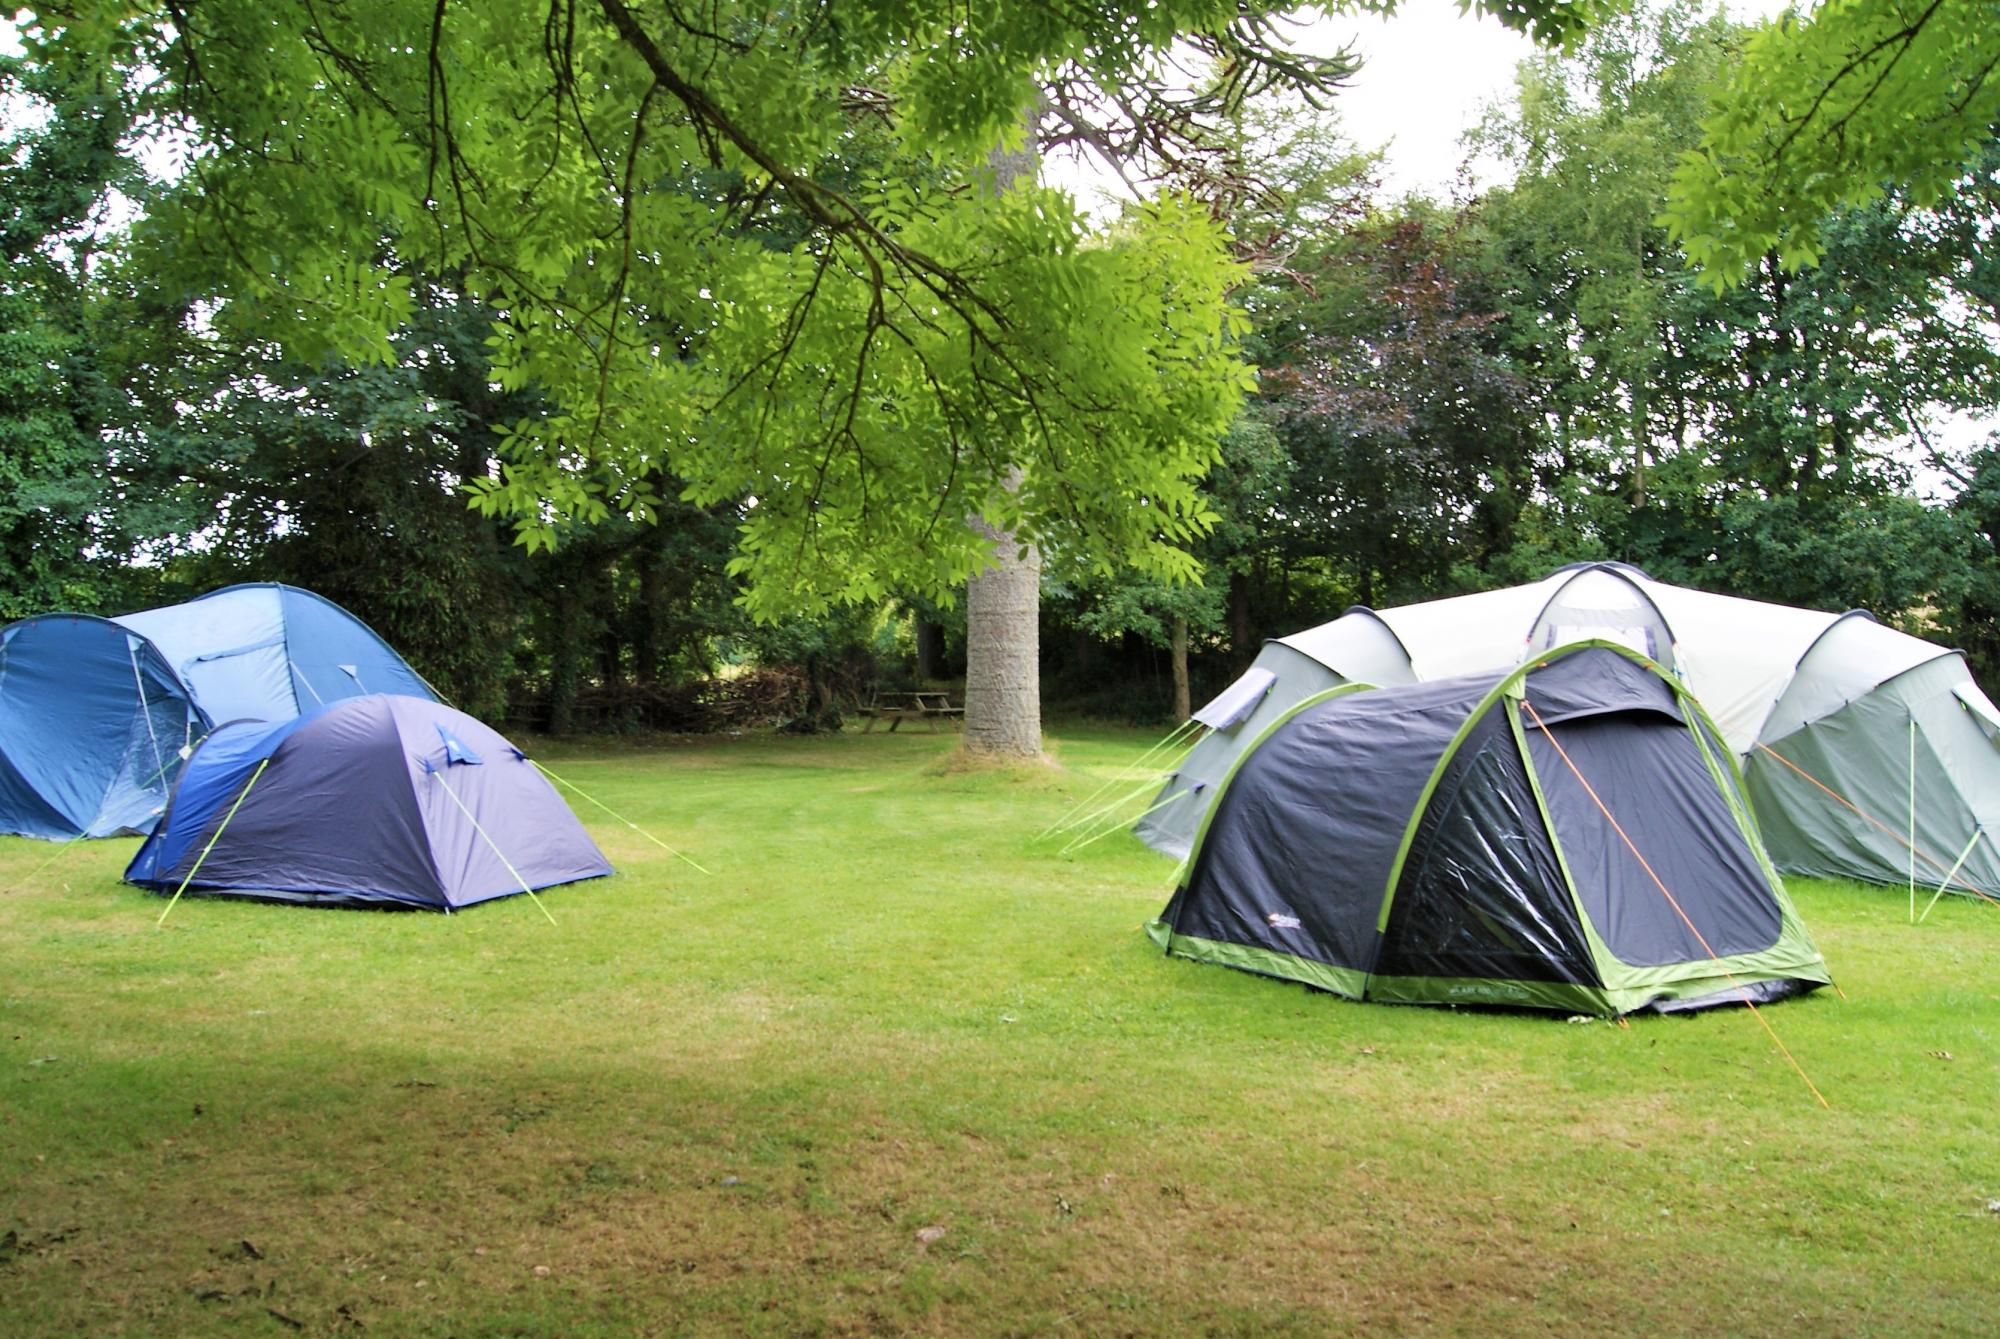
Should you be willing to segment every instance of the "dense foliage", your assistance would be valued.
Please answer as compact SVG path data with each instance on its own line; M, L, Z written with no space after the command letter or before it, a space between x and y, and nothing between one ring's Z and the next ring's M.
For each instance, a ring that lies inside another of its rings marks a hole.
M1260 97L1154 106L1148 166L1186 192L1097 227L1048 189L995 198L978 181L1012 98L1040 78L1050 137L1104 137L1080 92L1110 82L1171 101L1164 37L1100 51L1112 12L1076 11L1067 39L1001 7L1026 33L964 87L940 77L946 39L917 6L881 8L878 32L780 16L726 34L679 31L663 62L721 40L709 103L681 101L606 4L524 43L515 10L416 9L259 6L269 34L229 46L253 7L223 3L182 27L90 5L3 72L17 116L1 157L0 616L56 606L116 610L238 579L297 580L354 607L462 703L557 728L708 727L767 715L826 725L872 683L961 670L965 627L953 590L978 557L967 515L1020 527L1048 556L1042 644L1051 701L1119 715L1164 715L1185 656L1197 699L1271 637L1336 615L1351 602L1387 604L1535 578L1563 562L1616 556L1666 579L1818 607L1864 606L2000 664L2000 449L1966 430L2000 404L2000 268L1986 244L2000 218L2000 145L1982 139L1937 183L1901 183L1816 205L1810 268L1766 246L1731 287L1710 285L1672 194L1767 41L1692 3L1599 20L1568 54L1532 60L1478 139L1513 165L1510 183L1452 203L1383 200L1335 116L1299 91L1326 69L1272 75L1254 26L1208 34L1205 71L1253 70ZM172 123L186 170L140 173L134 149ZM531 121L514 141L476 134L510 97ZM289 90L260 102L229 58ZM1574 5L1526 8L1574 37ZM1159 19L1186 28L1208 11L1190 0ZM780 681L743 678L757 664L795 667ZM567 79L588 52L603 86ZM143 64L164 76L114 96Z
M1839 208L1869 205L1894 190L1926 206L1944 199L2000 122L2000 4L1992 0L1821 0L1808 18L1792 14L1749 36L1740 59L1731 64L1700 142L1683 151L1668 216L1691 256L1719 287L1764 262L1795 269L1823 259L1829 240L1822 223Z

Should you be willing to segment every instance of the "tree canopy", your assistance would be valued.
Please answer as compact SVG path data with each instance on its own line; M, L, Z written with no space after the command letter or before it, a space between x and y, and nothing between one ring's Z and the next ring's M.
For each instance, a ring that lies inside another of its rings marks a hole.
M295 357L387 360L413 306L410 271L447 276L494 313L492 374L507 391L535 388L548 408L508 424L503 463L476 486L532 547L550 541L567 519L656 511L663 466L694 505L745 501L738 566L764 613L910 590L942 595L985 560L971 514L1080 568L1191 575L1184 547L1208 520L1196 487L1248 381L1231 348L1243 326L1227 295L1238 278L1219 225L1197 202L1163 196L1096 233L1060 193L1029 186L996 197L976 186L988 153L1043 90L1094 93L1136 124L1192 117L1252 90L1323 84L1329 67L1284 46L1273 5L1204 0L1149 4L833 5L627 5L624 0L122 3L81 0L38 8L30 56L51 67L141 90L140 122L184 145L184 175L149 210L140 238L162 275L216 298L215 326L278 341ZM1491 9L1516 26L1557 41L1589 14L1585 0L1510 0ZM1201 67L1197 93L1181 93L1188 60Z
M1716 286L1737 281L1766 253L1775 252L1791 270L1816 262L1826 250L1822 222L1836 207L1865 205L1893 189L1921 206L1940 200L2000 122L2000 4L1993 0L1822 0L1807 18L1792 12L1750 35L1704 126L1702 144L1683 153L1665 217L1691 258Z

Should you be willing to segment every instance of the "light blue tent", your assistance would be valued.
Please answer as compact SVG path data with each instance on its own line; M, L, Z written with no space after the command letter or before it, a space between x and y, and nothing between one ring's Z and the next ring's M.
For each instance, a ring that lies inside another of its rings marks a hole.
M309 591L276 584L230 586L183 604L107 619L71 614L39 615L0 629L0 831L58 840L152 830L187 752L213 728L234 720L284 721L331 702L371 693L395 693L436 700L428 685L379 636L342 608Z

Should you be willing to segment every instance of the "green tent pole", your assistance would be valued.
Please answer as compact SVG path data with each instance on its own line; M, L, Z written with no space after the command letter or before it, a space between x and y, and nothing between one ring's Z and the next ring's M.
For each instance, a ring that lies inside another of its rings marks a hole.
M1909 914L1912 925L1916 922L1914 870L1916 856L1915 839L1915 801L1916 723L1912 711L1909 723L1909 774L1908 778L1909 800L1908 817L1909 877Z
M438 782L510 873L552 926L556 924L553 918L527 881L494 841L445 779L443 771L432 771L431 775Z
M1108 790L1119 784L1155 754L1177 744L1189 731L1200 728L1200 723L1191 719L1157 741L1136 759L1128 763L1090 794L1076 804L1054 823L1037 835L1036 840L1041 840L1073 826L1087 823L1091 819L1075 817Z
M713 875L710 871L688 856L663 841L586 793L572 783L554 773L531 757L529 762L550 779L563 785L591 803L605 813L705 875Z
M1984 834L1983 825L1976 823L1973 835L1921 914L1918 918L1919 922L1926 920L1931 911Z
M1058 852L1065 855L1081 849L1115 832L1126 829L1152 813L1174 802L1180 796L1174 795L1162 800L1135 817L1130 824L1114 823L1086 838L1074 840Z
M66 840L46 859L26 875L17 880L4 891L9 894L26 886L65 855L79 842L85 839L88 834L86 830Z
M1052 831L1056 836L1067 832L1081 834L1094 832L1099 823L1108 820L1113 828L1121 825L1116 816L1117 812L1133 801L1157 790L1171 779L1194 749L1190 747L1186 752L1175 756L1171 762L1162 765L1161 775L1147 776L1133 789L1118 796L1083 817L1067 820ZM1168 795L1162 803L1178 797Z
M269 765L270 757L265 757L251 776L226 815L179 886L155 925L163 925L165 920L189 885L255 784Z
M1121 820L1117 815L1122 808L1156 790L1161 784L1158 780L1148 779L1132 790L1120 796L1093 814L1088 822L1071 830L1070 839L1058 853L1065 854L1081 845L1085 845L1110 832L1130 827L1151 813L1172 803L1181 797L1182 792L1162 797L1154 805L1130 820Z

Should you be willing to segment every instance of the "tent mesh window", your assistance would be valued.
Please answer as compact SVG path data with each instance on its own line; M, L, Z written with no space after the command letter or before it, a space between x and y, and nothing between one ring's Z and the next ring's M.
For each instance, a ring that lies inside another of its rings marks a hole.
M1599 985L1588 944L1502 710L1495 709L1476 725L1442 780L1420 822L1394 896L1377 972L1383 975L1542 981Z

